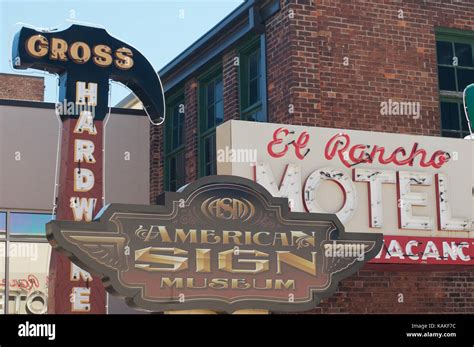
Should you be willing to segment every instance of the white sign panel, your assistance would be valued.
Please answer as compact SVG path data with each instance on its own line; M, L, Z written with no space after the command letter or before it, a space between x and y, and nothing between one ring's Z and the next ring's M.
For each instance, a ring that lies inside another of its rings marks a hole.
M217 150L218 174L231 174L255 180L276 196L288 197L292 211L336 213L349 232L374 232L386 235L438 238L474 238L472 225L473 211L473 142L467 140L363 131L235 121L228 121L217 129Z

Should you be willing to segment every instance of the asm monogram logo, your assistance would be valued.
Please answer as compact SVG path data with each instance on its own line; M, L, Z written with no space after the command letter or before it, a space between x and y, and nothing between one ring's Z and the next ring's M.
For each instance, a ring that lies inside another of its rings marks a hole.
M230 198L226 197L222 198L217 198L211 197L203 202L201 209L204 215L211 219L213 218L229 220L230 219L235 220L239 219L243 221L246 221L253 217L255 213L255 208L252 203L245 199Z
M109 292L125 297L128 304L148 311L182 310L203 308L229 312L249 308L285 311L300 311L310 309L336 289L339 281L353 273L379 252L383 240L380 234L345 233L342 225L334 214L313 214L289 212L287 199L273 197L260 185L247 179L231 176L210 176L190 184L181 192L164 194L162 205L150 206L113 204L104 208L94 222L53 221L47 224L47 236L53 246L70 257L75 263L100 276Z

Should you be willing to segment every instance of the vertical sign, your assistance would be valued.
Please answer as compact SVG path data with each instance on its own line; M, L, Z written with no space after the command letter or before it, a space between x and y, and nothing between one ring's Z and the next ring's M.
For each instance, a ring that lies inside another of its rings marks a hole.
M99 90L108 87L108 81L79 81L68 95L75 97L74 103L81 111L74 117L69 117L63 121L60 170L56 219L61 220L69 220L90 222L103 205L103 129L104 113L99 121L93 118L93 110L97 107ZM51 260L49 308L49 312L60 313L106 313L106 296L104 288L100 280L79 267L53 249Z
M30 28L22 28L16 35L13 43L12 60L14 68L21 69L31 68L58 74L60 78L59 102L56 109L62 120L62 129L60 170L57 193L56 219L80 222L91 222L101 209L104 203L103 189L105 184L103 175L104 149L104 122L109 110L108 101L109 79L124 83L133 91L144 105L144 109L153 124L158 125L164 122L164 96L162 86L158 76L151 65L142 54L132 47L110 36L104 29L78 25L73 25L64 31L54 32L37 31ZM106 313L106 294L100 278L84 270L54 249L54 243L51 257L48 312L61 314L68 313Z

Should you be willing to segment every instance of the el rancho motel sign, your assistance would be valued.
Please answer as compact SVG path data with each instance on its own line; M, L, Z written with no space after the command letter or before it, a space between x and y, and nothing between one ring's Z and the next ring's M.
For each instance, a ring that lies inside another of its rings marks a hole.
M60 170L57 193L56 220L92 221L103 205L104 191L103 165L104 161L104 123L109 111L108 101L109 79L121 82L131 88L140 99L152 122L156 124L164 121L164 96L160 80L154 69L142 54L129 45L110 36L104 29L79 25L73 25L63 31L46 32L24 27L16 34L13 44L12 59L14 68L19 69L31 68L57 74L59 78L59 103L65 106L60 113L62 124ZM106 313L106 295L101 281L77 266L66 257L53 249L50 267L48 313Z
M230 121L217 128L218 173L241 176L257 181L274 196L288 198L291 210L297 212L336 213L348 232L384 233L384 246L371 263L433 264L440 265L474 265L474 233L472 227L473 208L472 187L474 182L473 167L474 143L468 140L325 128ZM256 162L249 163L243 154L254 151L257 155ZM234 156L227 162L219 160L219 152Z

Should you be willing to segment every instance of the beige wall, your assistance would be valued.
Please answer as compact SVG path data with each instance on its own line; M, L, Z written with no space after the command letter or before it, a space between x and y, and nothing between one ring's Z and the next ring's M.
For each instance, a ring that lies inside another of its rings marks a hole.
M0 209L11 209L52 211L53 203L56 157L59 129L58 121L53 109L0 105ZM106 203L124 203L149 204L149 122L147 116L135 116L120 114L111 114L106 126L105 149L105 171ZM122 298L108 296L109 313L139 313L127 306ZM125 160L125 152L129 152L130 160ZM19 161L14 157L19 154Z
M52 210L57 146L59 126L54 110L37 108L0 105L0 208L42 210L47 211ZM149 123L147 117L118 114L111 114L106 127L105 162L105 170L106 203L114 202L127 203L148 204L149 188ZM130 161L125 160L125 152L130 152Z

